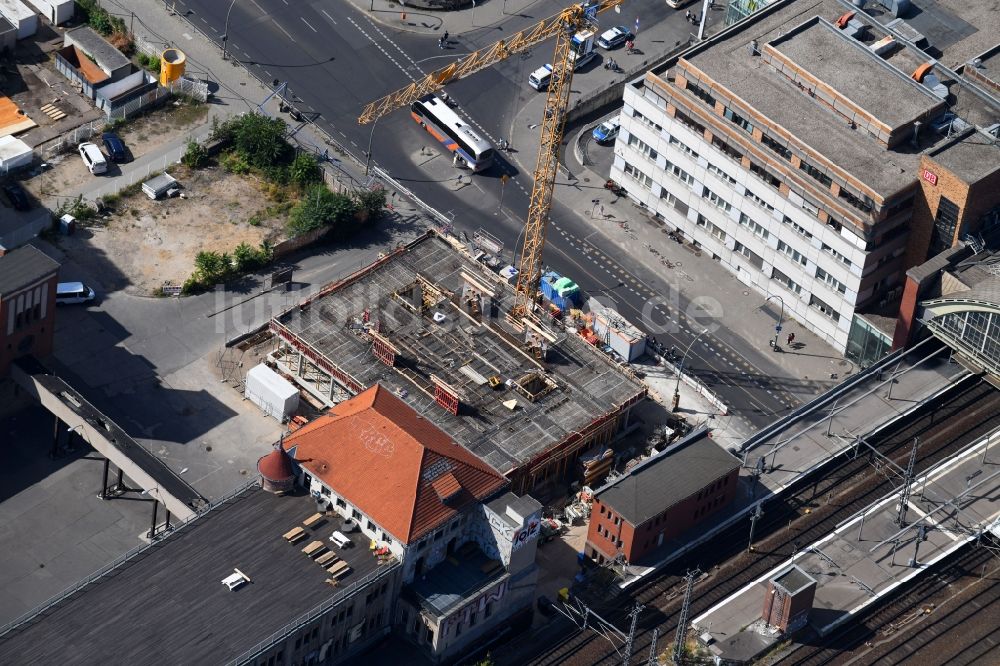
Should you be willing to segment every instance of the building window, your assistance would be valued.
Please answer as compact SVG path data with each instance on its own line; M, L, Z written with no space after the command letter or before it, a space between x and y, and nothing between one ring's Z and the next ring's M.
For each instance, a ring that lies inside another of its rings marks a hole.
M726 239L726 234L723 229L722 229L710 221L701 214L698 214L696 221L697 225L707 229L712 236L724 242Z
M750 171L755 175L773 188L777 189L781 186L781 181L761 166L755 163L751 163Z
M842 294L846 293L846 285L841 282L825 271L821 268L817 267L816 278L822 281L832 288L838 291Z
M848 267L852 266L852 262L844 255L830 246L823 242L822 246L822 250L826 252L837 259Z
M732 206L726 200L707 188L705 188L702 196L707 199L716 206L728 212L731 210Z
M783 158L787 161L791 161L792 153L787 147L779 143L767 134L762 134L761 143L770 150Z
M637 181L647 189L651 189L653 183L652 178L636 167L628 163L625 163L623 171L626 175L628 175Z
M874 202L867 197L862 198L854 195L845 188L841 188L838 196L855 208L863 212L871 212L874 207Z
M712 140L712 144L722 152L737 162L741 162L743 157L743 153L721 139L719 137L713 136Z
M766 240L769 236L769 233L766 228L750 218L746 214L741 212L739 222L741 225L746 227L759 237Z
M362 514L356 509L352 509L352 517L357 520L359 520L362 518Z
M336 506L340 507L341 508L346 508L347 505L345 500L342 498L337 498L336 501Z
M750 190L746 188L745 195L746 197L751 199L758 205L770 211L774 211L774 207L757 195Z
M839 321L840 317L839 313L834 308L815 296L816 295L811 295L809 304L831 319L835 322Z
M687 216L688 205L681 201L665 188L661 188L660 197L665 200L674 208L679 211L682 215ZM657 215L662 219L662 215Z
M686 114L677 109L675 112L674 118L699 134L704 135L705 127Z
M633 117L639 120L649 127L653 128L658 132L662 131L662 126L654 122L649 118L645 116L637 110L633 109L632 113Z
M727 106L724 112L724 117L738 127L739 127L748 133L752 133L754 128L753 124L749 121L736 113Z
M709 107L714 109L716 102L715 98L706 90L696 85L690 81L687 81L685 89L709 106Z
M321 494L327 496L328 498L331 494L331 490L328 487L324 486L322 487L321 488Z
M930 247L930 256L940 253L952 246L959 216L959 209L957 205L942 195L939 201L938 208L934 223Z
M818 182L829 188L833 180L822 171L816 167L804 161L801 161L799 166L800 170L804 172Z
M653 149L650 145L646 143L633 134L630 134L627 142L629 146L631 146L651 160L656 160L658 155L657 151Z
M669 136L669 144L684 153L688 155L694 159L698 159L698 153L674 136Z
M789 226L797 233L810 240L813 236L810 232L787 216L783 216L783 223Z
M779 240L777 247L778 251L784 254L795 262L799 263L803 266L806 266L807 260L805 256L804 256L792 247L783 241Z
M665 167L667 172L676 179L688 185L694 184L695 180L687 171L668 161L666 161Z
M736 184L737 180L721 169L713 164L709 163L707 166L707 170L717 176L721 179L728 182L732 185Z
M734 251L743 256L753 265L758 269L762 269L763 265L763 259L737 240L735 243Z

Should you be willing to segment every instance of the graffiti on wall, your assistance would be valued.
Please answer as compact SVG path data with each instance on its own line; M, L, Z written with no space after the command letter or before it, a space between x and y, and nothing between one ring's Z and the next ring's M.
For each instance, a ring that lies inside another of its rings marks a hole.
M509 579L505 578L494 588L483 593L478 597L448 617L443 624L447 633L442 635L450 635L451 628L456 624L467 625L473 612L481 613L489 603L499 601L504 598L508 589Z
M541 523L539 517L536 515L530 518L526 526L514 532L512 539L512 550L517 550L538 536Z

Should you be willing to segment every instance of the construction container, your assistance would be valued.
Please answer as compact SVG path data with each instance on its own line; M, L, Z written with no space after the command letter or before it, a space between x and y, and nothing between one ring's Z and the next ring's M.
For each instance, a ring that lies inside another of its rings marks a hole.
M563 311L568 310L579 304L580 296L580 289L573 281L554 272L548 272L542 275L541 284L542 297Z
M75 6L75 0L27 0L28 4L32 6L41 14L53 25L59 25L68 22L73 18Z
M0 14L6 19L16 28L18 40L32 36L36 33L38 24L37 15L34 10L19 0L0 0Z
M593 332L601 341L626 361L630 362L642 356L646 350L646 335L616 312L607 308L602 308L594 312L593 323Z
M34 159L34 154L32 148L23 141L12 136L4 136L0 138L0 168L5 173L30 165Z
M299 390L293 385L265 365L261 364L251 369L247 374L245 385L245 397L253 402L266 414L284 422L291 416L298 407L299 401Z

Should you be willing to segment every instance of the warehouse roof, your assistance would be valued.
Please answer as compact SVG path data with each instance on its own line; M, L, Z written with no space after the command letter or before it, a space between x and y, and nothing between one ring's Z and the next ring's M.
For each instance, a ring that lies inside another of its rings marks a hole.
M0 256L0 297L28 286L57 271L60 264L32 245L26 245Z
M679 442L639 464L624 476L595 491L595 497L633 525L638 526L672 506L695 494L715 481L740 467L740 461L708 437L708 430L703 428L693 432Z

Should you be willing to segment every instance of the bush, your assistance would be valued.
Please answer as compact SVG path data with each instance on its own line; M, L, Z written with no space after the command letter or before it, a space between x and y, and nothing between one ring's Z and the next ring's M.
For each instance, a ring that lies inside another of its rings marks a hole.
M223 157L221 163L224 169L235 174L245 174L251 172L251 167L241 155L235 152L228 152Z
M292 149L285 139L286 124L282 119L268 117L254 112L230 120L231 134L235 149L249 165L260 169L278 164L288 163Z
M307 186L321 181L321 173L319 165L316 159L312 154L302 152L298 154L293 160L289 168L289 172L290 180L304 190Z
M64 214L68 214L74 217L80 222L85 222L91 220L96 216L97 212L95 208L91 207L89 203L83 200L82 195L78 195L75 199L64 201L53 213L55 220L58 221Z
M325 226L331 226L335 235L345 237L351 234L356 228L355 215L358 211L358 203L350 196L332 192L323 185L316 184L310 187L302 198L290 211L287 229L292 236L300 235Z
M209 158L207 150L197 141L192 140L188 142L185 152L182 157L182 163L190 168L197 169L204 167L208 164Z
M373 190L355 190L354 195L358 204L359 209L363 212L366 222L371 223L380 218L386 206L386 191L380 188Z

